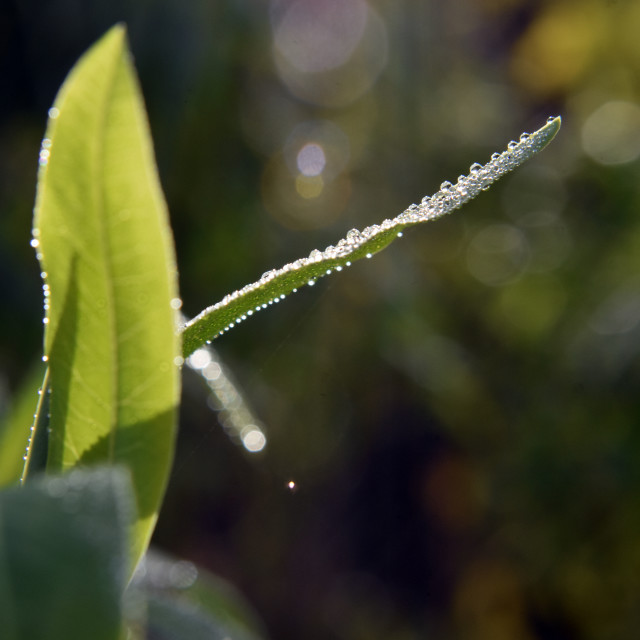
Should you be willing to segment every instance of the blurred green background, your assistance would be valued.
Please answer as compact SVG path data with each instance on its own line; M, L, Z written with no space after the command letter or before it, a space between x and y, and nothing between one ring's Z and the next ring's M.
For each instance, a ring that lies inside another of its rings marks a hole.
M549 149L453 216L412 231L375 259L327 279L243 324L215 343L268 435L266 448L253 455L226 435L199 379L187 370L176 462L154 543L230 579L253 604L274 640L341 640L530 640L635 638L640 627L640 160L640 3L635 0L134 0L4 0L0 6L0 402L3 413L40 354L42 303L38 268L29 241L39 144L56 90L80 54L116 21L126 21L144 94L176 240L184 312L191 315L269 270L340 239L346 232L393 216L515 139L560 113L564 127Z

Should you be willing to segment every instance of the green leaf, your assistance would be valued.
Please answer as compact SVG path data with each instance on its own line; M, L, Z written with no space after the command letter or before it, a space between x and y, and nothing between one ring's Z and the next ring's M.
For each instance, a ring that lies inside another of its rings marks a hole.
M12 402L8 414L2 417L0 421L0 487L16 483L19 481L25 465L25 448L30 439L30 429L34 422L34 411L38 403L38 391L43 381L44 367L39 363L29 373Z
M228 637L237 640L258 640L263 637L262 626L255 614L239 593L227 582L195 566L191 562L175 560L151 550L144 558L125 595L130 602L145 602L144 611L137 625L147 627L147 633L158 640L181 640L185 638L192 640L223 640Z
M127 527L132 517L131 487L128 475L123 469L100 469L92 471L75 471L60 477L40 477L22 488L13 488L0 492L0 636L5 640L116 640L121 628L121 601L129 570L127 554Z
M137 561L148 544L166 484L174 447L175 411L179 395L179 339L175 331L176 316L171 302L177 300L176 268L167 212L157 174L144 106L126 43L124 27L119 25L111 29L73 68L55 100L41 152L33 234L45 279L45 353L50 369L51 407L48 471L59 471L86 464L119 463L131 469L139 519L132 532L133 562Z
M393 220L385 220L381 224L368 227L362 231L352 230L334 246L329 246L323 251L315 250L306 258L302 258L279 269L265 273L260 280L228 295L221 301L203 311L183 327L183 356L188 356L206 343L258 311L278 302L288 294L307 284L314 284L318 278L351 265L355 261L365 257L370 257L387 246L400 235L405 228L438 218L458 208L473 198L506 173L512 170L541 150L552 140L560 127L561 118L548 118L547 123L533 134L522 134L519 142L511 142L505 152L494 154L489 162L483 166L476 164L472 165L469 176L460 176L455 186L448 182L443 183L439 192L429 198L425 198L420 205L412 205Z

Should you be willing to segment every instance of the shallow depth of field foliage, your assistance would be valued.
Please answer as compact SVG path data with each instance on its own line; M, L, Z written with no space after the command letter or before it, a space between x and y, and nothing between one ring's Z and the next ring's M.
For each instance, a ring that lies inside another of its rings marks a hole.
M56 1L41 12L29 1L1 8L8 33L1 60L7 90L0 115L0 260L2 296L0 363L2 415L35 409L17 393L28 378L40 376L42 302L39 269L28 244L38 151L47 112L59 86L78 56L116 21L126 21L149 116L161 179L171 214L185 315L190 315L271 269L399 212L502 147L508 138L540 125L549 113L563 114L563 135L545 152L455 215L414 231L375 258L318 282L229 332L216 345L267 437L265 449L251 454L228 425L232 397L221 412L198 377L185 369L176 457L153 546L205 568L235 584L256 610L272 638L554 638L629 638L637 628L639 488L638 465L639 208L640 90L634 80L640 66L640 11L636 2L397 2L303 2L179 3L94 3L80 12ZM149 559L161 579L140 586L164 632L179 630L190 614L167 602L188 585L205 610L231 612L224 588L188 563ZM114 528L130 515L126 477L99 474L76 480L80 501L101 495L97 509ZM38 513L42 495L62 494L60 485L35 484L26 507L10 496L6 513ZM118 600L106 591L86 619L103 617L105 638L120 614ZM41 556L53 558L72 543L64 517ZM87 549L84 580L101 557ZM0 444L0 474L15 477L3 457ZM122 540L112 535L113 555L122 553ZM17 548L29 557L29 539ZM124 584L128 572L110 578Z

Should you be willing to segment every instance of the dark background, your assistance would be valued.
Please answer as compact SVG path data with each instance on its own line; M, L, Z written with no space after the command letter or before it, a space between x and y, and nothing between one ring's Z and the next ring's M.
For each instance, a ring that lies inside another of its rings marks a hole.
M187 370L177 457L155 544L225 577L241 588L275 640L446 639L492 640L621 639L636 637L640 621L640 215L640 4L635 0L370 0L194 0L0 1L0 401L4 409L40 353L42 304L38 268L29 241L39 144L56 91L78 56L116 21L126 22L147 106L175 236L184 309L190 316L267 271L340 239L349 230L393 216L519 136L561 113L564 127L549 149L453 216L412 231L373 260L360 263L246 322L215 343L268 434L265 451L251 455L220 428L199 379ZM309 141L321 146L328 160L320 177L300 178L295 155Z

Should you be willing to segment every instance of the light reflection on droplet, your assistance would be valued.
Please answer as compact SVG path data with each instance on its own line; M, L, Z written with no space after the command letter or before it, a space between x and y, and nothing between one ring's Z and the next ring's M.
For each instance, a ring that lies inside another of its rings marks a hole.
M48 116L51 120L55 119L59 116L60 112L58 108L54 107L53 107L48 110Z

